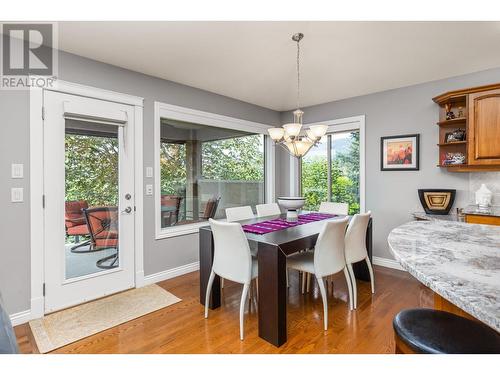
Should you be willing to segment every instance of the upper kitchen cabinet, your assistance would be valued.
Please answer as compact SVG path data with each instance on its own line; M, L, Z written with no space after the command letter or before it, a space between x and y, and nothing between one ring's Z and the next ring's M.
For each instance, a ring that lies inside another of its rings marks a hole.
M432 99L440 106L439 125L439 157L438 166L454 172L491 171L500 171L500 83L490 85L451 91L438 96Z
M472 94L469 95L469 114L468 129L469 139L468 143L469 165L500 165L500 89L496 89Z

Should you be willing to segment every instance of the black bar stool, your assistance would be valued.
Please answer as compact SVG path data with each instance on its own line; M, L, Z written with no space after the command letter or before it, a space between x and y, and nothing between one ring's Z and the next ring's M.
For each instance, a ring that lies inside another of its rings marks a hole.
M393 327L395 332L396 348L396 353L408 354L412 353L441 354L487 354L500 353L500 334L483 324L448 312L430 309L417 308L400 311L393 320Z

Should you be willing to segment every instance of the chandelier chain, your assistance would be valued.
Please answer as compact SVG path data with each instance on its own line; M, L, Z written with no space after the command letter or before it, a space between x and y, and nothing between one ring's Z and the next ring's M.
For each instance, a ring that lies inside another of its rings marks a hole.
M297 42L297 109L301 108L300 107L300 39L298 39Z

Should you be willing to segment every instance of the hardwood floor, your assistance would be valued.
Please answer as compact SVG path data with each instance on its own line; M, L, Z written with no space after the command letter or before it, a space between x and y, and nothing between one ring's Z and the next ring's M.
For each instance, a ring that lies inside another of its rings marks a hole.
M397 312L404 308L433 306L433 292L406 273L386 268L375 266L376 293L371 295L369 282L358 281L358 310L348 311L346 284L342 273L334 278L334 292L329 285L329 331L323 331L321 296L315 282L310 294L300 295L297 272L290 272L290 285L288 303L288 342L278 349L258 337L256 306L255 300L246 310L244 341L240 341L238 311L242 286L226 281L221 308L210 312L208 320L203 317L203 306L198 302L199 288L198 272L190 273L158 284L180 298L181 302L58 349L53 353L290 353L394 353L394 340L391 320ZM15 328L21 352L26 353L37 353L37 348L27 323Z

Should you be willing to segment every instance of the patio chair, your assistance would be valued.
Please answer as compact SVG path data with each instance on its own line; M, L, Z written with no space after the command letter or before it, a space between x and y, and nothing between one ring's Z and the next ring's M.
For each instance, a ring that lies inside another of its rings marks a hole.
M175 225L180 225L200 222L205 221L206 221L211 218L214 218L216 214L221 198L220 196L216 197L214 196L207 201L204 211L200 219L196 220L184 220L180 221Z
M203 220L207 220L215 217L221 198L220 196L218 197L214 197L209 199L206 204L204 212L202 218Z
M86 218L88 228L90 235L90 246L94 251L114 248L116 249L116 253L101 259L96 262L97 267L105 269L110 269L118 266L118 258L119 254L118 247L118 207L94 207L96 208L84 209L84 213ZM109 266L104 263L110 262Z
M83 210L88 208L88 203L84 200L79 200L75 201L65 201L65 221L66 237L75 237L76 245L71 247L70 251L74 253L86 253L92 250L76 250L82 246L86 246L90 243L90 239L80 243L80 236L87 237L89 236L89 233L85 217Z
M175 223L179 221L179 214L181 203L183 198L181 196L169 195L161 195L161 211L162 227L166 227L170 226L175 225Z

